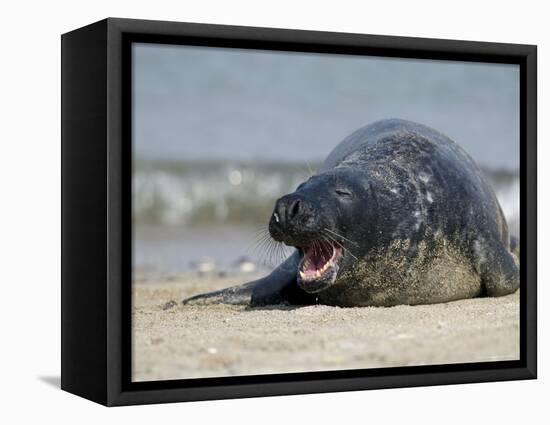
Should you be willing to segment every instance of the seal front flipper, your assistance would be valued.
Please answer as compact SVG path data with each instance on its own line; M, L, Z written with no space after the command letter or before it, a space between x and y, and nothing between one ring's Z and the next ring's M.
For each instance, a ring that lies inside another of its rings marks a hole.
M489 241L483 238L479 238L474 241L473 250L475 259L474 264L481 278L482 290L488 296L495 297L507 295L515 292L519 287L519 269L513 254L507 250L501 241Z
M297 272L300 259L300 255L297 251L279 266L269 275L262 279L259 279L253 290L251 300L251 306L257 306L274 305L283 303L287 303L293 305L308 305L316 303L316 297L300 289L297 283Z
M297 251L266 277L241 285L235 286L220 290L194 296L183 300L183 304L187 305L230 304L242 304L256 306L274 305L284 303L296 304L300 305L311 304L315 302L315 298L301 290L296 283L297 267L300 257Z

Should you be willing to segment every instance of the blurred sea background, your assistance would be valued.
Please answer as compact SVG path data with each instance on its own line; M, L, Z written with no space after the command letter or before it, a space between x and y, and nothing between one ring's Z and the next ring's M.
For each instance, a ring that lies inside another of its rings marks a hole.
M399 118L417 121L443 132L463 147L483 169L492 183L508 221L511 233L519 236L519 72L518 66L444 61L390 59L386 58L145 44L133 45L133 132L134 166L133 181L134 269L145 274L166 274L191 271L224 273L272 267L277 260L266 248L257 245L258 229L265 228L276 198L293 190L317 168L332 149L351 132L378 119Z

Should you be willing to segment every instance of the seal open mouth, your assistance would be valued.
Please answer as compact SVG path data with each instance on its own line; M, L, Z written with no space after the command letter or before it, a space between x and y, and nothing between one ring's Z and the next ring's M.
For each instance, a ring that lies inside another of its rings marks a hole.
M343 252L341 246L324 241L318 241L308 246L300 247L303 256L298 268L298 283L301 288L307 292L314 293L321 291L334 283L339 269L339 261L342 257Z

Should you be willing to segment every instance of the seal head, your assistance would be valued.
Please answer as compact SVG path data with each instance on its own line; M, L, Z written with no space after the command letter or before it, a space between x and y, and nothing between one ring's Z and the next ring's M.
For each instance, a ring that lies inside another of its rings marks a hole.
M340 274L350 269L360 252L364 252L369 242L367 235L374 229L376 210L368 177L366 173L350 167L342 167L327 171L312 177L297 188L295 192L284 196L277 200L269 224L269 232L274 240L296 248L300 254L300 260L297 269L297 283L300 288L311 294L320 292L336 283ZM373 226L369 230L369 222Z

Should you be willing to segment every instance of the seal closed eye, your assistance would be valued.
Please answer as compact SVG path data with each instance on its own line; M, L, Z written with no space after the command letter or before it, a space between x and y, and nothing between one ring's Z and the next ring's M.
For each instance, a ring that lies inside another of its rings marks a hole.
M303 305L317 302L341 306L388 306L400 304L428 304L481 296L499 296L513 293L519 286L519 261L511 251L507 224L495 194L477 165L458 145L444 135L426 126L405 120L391 119L373 123L356 131L345 139L330 153L317 174L299 186L296 191L277 200L269 222L269 231L272 238L297 250L268 276L246 284L186 299L183 303L223 303L261 305L284 303Z

